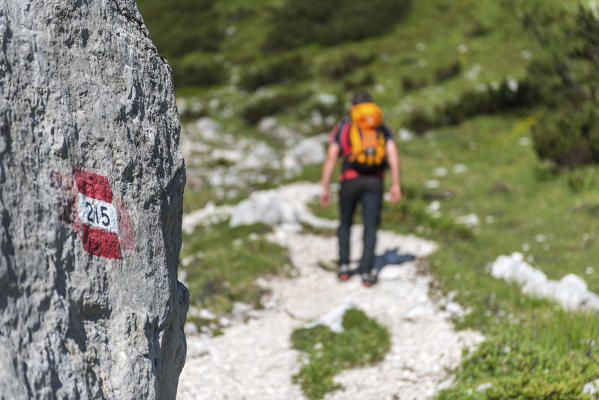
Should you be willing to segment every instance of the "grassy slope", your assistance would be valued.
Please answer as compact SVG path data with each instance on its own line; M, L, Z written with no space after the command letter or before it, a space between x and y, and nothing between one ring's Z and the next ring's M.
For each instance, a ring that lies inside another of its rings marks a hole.
M463 321L456 321L460 327L478 329L488 336L487 341L461 365L454 386L440 394L439 398L577 398L584 383L599 377L595 343L598 334L599 318L596 314L566 313L553 303L522 296L518 287L493 279L485 269L499 255L522 250L527 243L526 257L551 278L558 279L570 272L583 276L593 291L599 293L599 251L593 234L597 231L599 196L593 187L578 193L570 190L581 172L577 171L556 175L536 159L531 147L519 144L522 137L528 137L534 110L524 114L512 113L471 119L458 126L435 130L433 138L425 136L400 145L404 186L410 190L404 206L385 209L384 227L403 232L418 232L437 240L442 247L431 259L430 268L437 278L442 291L458 290L457 300L473 310ZM347 98L342 80L334 81L321 74L323 66L349 52L379 54L375 61L353 73L346 80L371 71L381 86L375 93L376 100L383 106L388 123L397 129L405 116L405 104L428 108L456 98L462 92L484 83L523 76L528 61L521 55L525 49L533 54L541 51L517 18L523 8L552 7L552 2L528 1L462 1L449 3L439 0L415 1L413 13L390 34L383 37L323 49L312 46L300 50L311 62L311 79L276 90L310 90L336 93ZM263 58L258 49L267 25L268 7L282 2L266 0L252 3L252 14L234 24L237 32L223 43L222 52L232 76ZM451 190L455 196L441 202L442 220L451 221L450 217L474 213L483 221L472 237L462 233L450 223L440 224L421 212L428 203L423 183L432 178L432 170L441 165L450 171L441 181L441 190ZM226 85L207 89L178 89L178 93L193 94L207 101L215 97L235 110L232 118L223 118L217 110L211 115L222 121L227 130L243 135L258 135L254 127L248 127L236 114L254 95ZM481 70L477 82L466 78L464 74L440 83L433 82L435 69L456 62L467 72L479 63ZM403 76L425 79L430 85L419 90L405 91L400 83ZM297 109L278 114L280 120L302 130L304 121L298 118ZM221 11L251 6L240 0L217 3ZM450 172L457 163L466 164L467 172L457 175ZM302 177L318 179L320 169L311 167ZM486 27L489 33L479 36L470 35L479 24ZM489 382L494 385L486 391L476 391L478 385ZM463 42L469 49L463 53L457 50ZM587 168L581 176L590 176L592 168ZM541 243L535 239L540 234L547 239ZM592 274L584 273L588 266L595 268Z

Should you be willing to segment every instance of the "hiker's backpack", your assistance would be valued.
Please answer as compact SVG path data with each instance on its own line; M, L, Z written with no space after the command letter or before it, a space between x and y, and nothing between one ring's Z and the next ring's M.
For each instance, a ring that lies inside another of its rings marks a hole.
M375 103L361 103L352 107L351 116L351 123L348 134L349 146L345 153L345 160L348 167L359 172L368 173L376 172L385 169L387 165L385 134L381 128L382 120L382 110Z

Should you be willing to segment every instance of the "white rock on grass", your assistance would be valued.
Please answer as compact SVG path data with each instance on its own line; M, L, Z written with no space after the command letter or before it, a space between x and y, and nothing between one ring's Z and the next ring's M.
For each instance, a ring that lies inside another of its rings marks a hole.
M441 205L439 201L436 200L432 202L426 207L426 212L431 213L433 213L439 211Z
M205 140L214 141L219 139L219 134L221 130L221 125L215 120L211 118L207 117L203 117L196 121L195 127L199 132L200 136Z
M456 174L461 174L466 172L467 171L467 167L463 164L457 164L453 166L453 173Z
M291 149L289 153L296 157L303 165L319 163L323 162L325 158L325 152L323 147L320 141L316 138L308 138L299 142L295 147Z
M313 226L323 228L337 228L338 221L324 219L316 217L312 214L306 205L310 201L317 198L320 193L320 189L319 185L303 182L294 183L277 189L255 192L247 199L238 204L232 211L231 226L256 223L261 222L274 225L306 223Z
M515 282L522 286L529 284L535 284L547 282L547 276L542 272L534 268L524 261L522 253L515 252L511 256L501 255L491 264L490 269L491 275L497 278L503 279L510 282Z
M411 131L407 129L403 128L399 130L398 135L399 139L404 142L406 142L414 139L415 138L415 134Z
M523 293L556 301L566 310L587 309L599 310L599 297L592 292L588 291L586 282L581 278L574 274L568 274L559 281L549 280L544 273L534 268L525 261L524 261L522 253L516 252L509 256L501 255L497 259L490 267L490 271L492 276L503 279L509 282L517 282L522 288Z
M283 126L279 126L273 130L273 136L280 139L285 141L286 145L290 144L294 141L298 140L301 136L298 132L288 127Z
M462 216L456 218L456 222L470 227L477 226L481 223L477 215L476 215L472 213Z
M440 182L437 180L433 179L431 180L427 180L425 183L425 187L429 189L435 189L440 187Z
M286 154L283 158L281 162L283 168L286 172L286 175L293 175L299 173L301 170L301 165L299 161L294 156L290 154Z
M278 126L278 122L276 118L277 117L269 116L261 119L258 125L258 128L261 132L268 133L270 132Z
M284 223L298 223L299 219L293 206L283 201L275 191L254 192L248 199L244 200L235 207L230 222L231 227L242 225L248 225L256 223L263 223L273 225Z
M594 381L586 383L583 387L582 394L590 396L593 395L599 391L599 378Z
M301 141L287 152L283 158L282 163L284 169L296 173L305 165L322 163L326 156L324 148L319 138L308 138Z
M241 160L237 167L241 169L249 169L247 170L257 169L266 166L274 166L273 164L276 160L278 163L276 152L269 146L263 142L258 142L248 149L246 154Z
M519 145L524 146L529 146L531 143L530 138L526 137L520 137L518 141Z
M191 234L196 226L205 226L224 221L230 216L234 208L231 206L225 206L217 207L210 201L204 208L197 210L183 216L182 227L183 231L187 234Z
M330 106L336 104L338 100L336 96L333 94L323 93L316 95L318 102L324 105Z
M433 170L433 175L436 177L443 177L447 176L448 172L446 168L444 167L438 167Z
M489 382L487 382L479 385L476 389L477 392L482 392L487 390L493 387L493 384Z

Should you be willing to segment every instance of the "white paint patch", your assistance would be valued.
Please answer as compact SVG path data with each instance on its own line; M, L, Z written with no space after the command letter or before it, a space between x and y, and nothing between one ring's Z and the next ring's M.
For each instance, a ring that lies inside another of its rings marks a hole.
M113 205L107 202L89 197L88 197L78 192L78 213L80 221L90 226L106 230L118 234L118 221L116 209Z

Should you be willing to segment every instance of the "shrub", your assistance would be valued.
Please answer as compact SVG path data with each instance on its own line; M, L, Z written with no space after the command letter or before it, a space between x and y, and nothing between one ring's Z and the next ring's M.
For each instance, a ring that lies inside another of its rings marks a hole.
M409 9L411 0L374 0L367 2L359 0L350 0L341 2L333 0L286 0L283 5L272 14L271 27L263 47L267 51L277 51L297 48L305 44L314 43L326 46L334 45L349 40L357 40L384 33L390 30L394 25Z
M532 129L532 134L534 142L534 147L540 159L553 161L561 167L572 167L599 162L599 113L596 105L590 103L580 110L569 107L565 107L555 110L548 109L540 120Z
M435 78L437 82L442 82L456 76L461 73L461 65L459 61L455 61L449 65L444 67L437 68L434 73L435 74Z
M355 90L368 88L368 87L373 85L376 81L373 75L369 72L364 72L366 73L361 74L354 78L350 78L344 81L344 87L347 91L351 91Z
M323 74L332 79L339 79L353 72L358 68L370 64L377 57L372 53L361 55L353 53L346 53L338 59L327 62L322 69Z
M407 76L402 78L402 85L405 91L408 91L422 88L428 85L428 83L425 78L420 78Z
M538 99L538 95L530 86L526 80L518 84L514 81L505 81L501 84L486 86L478 90L467 91L456 101L448 103L439 107L432 112L428 112L420 109L415 110L405 123L407 127L418 133L440 126L457 124L468 118L482 114L492 114L515 108L534 105Z
M528 79L532 88L539 93L539 97L543 100L544 111L533 129L534 147L540 159L552 161L561 168L568 168L590 163L599 163L599 114L596 110L599 103L599 24L590 11L581 8L574 17L566 18L557 30L553 27L544 25L537 21L531 20L538 38L547 48L545 56L539 58L529 66Z
M309 97L310 93L301 92L299 93L285 93L277 94L271 97L262 97L257 99L246 106L242 109L241 114L242 117L247 123L254 124L260 121L264 117L276 114L289 108L298 105Z
M139 0L137 3L144 20L151 34L152 38L160 52L170 58L176 58L193 51L217 51L224 36L219 24L219 17L214 7L215 2L211 0L179 0L175 2L166 2L162 0Z
M292 55L283 57L254 66L243 73L239 85L246 90L255 90L260 87L270 84L277 83L281 83L299 80L308 77L308 65L304 58L300 55Z
M227 79L227 74L223 64L215 61L212 56L207 57L204 55L196 53L192 53L179 60L175 60L172 64L173 68L173 76L174 82L176 87L193 86L210 86L222 83Z

